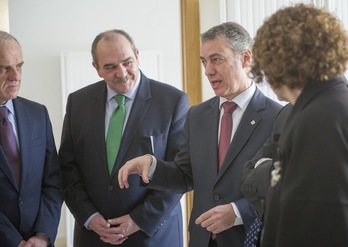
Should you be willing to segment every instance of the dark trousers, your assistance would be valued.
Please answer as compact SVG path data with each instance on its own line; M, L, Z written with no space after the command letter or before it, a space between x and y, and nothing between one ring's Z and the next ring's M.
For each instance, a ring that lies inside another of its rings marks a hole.
M210 239L208 247L217 247L217 243L216 240Z

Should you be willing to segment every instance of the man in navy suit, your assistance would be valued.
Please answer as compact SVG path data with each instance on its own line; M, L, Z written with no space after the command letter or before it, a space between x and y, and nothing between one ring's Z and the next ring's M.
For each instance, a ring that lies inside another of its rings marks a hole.
M119 173L119 181L121 188L130 186L128 175L132 173L140 173L144 182L149 183L148 176L153 177L147 187L180 193L194 189L194 196L193 207L189 226L190 236L190 247L206 247L210 246L227 247L232 246L239 247L243 246L245 232L257 215L251 204L241 194L240 187L244 163L253 157L271 133L273 122L281 106L263 95L248 76L248 68L252 58L251 50L252 40L247 31L237 23L229 22L214 27L201 35L201 60L216 97L191 108L188 113L184 130L184 141L174 161L169 163L148 155L136 158L122 167ZM218 149L221 119L225 110L222 105L227 101L234 102L237 106L231 116L233 124L232 135L229 140L229 146L225 158L219 160ZM218 162L222 163L220 169Z
M66 203L75 218L74 247L97 246L108 246L116 244L127 247L151 247L155 246L178 247L183 246L183 234L182 217L180 201L182 194L156 191L138 186L140 179L136 176L129 179L133 185L132 190L126 191L119 188L117 180L118 169L128 160L138 156L150 153L164 160L173 160L179 149L179 145L183 138L182 131L189 104L187 95L181 91L167 84L147 78L139 69L139 53L131 37L122 30L111 30L99 34L95 39L92 45L93 64L98 74L103 80L79 90L69 95L63 129L61 145L59 152L63 173ZM118 104L114 99L115 95L126 95L125 109L126 113L120 147L112 168L108 169L106 142L110 116Z
M0 31L0 106L3 112L7 112L8 119L3 115L0 120L3 129L3 122L10 120L10 138L1 131L0 162L0 245L8 247L19 247L33 246L37 247L54 246L60 217L60 213L63 197L61 172L50 121L46 107L42 105L17 96L21 83L23 60L20 44L13 36L4 31ZM7 147L9 139L13 140L13 146L16 154L16 159L11 159L11 153ZM18 170L14 169L14 164L18 164Z

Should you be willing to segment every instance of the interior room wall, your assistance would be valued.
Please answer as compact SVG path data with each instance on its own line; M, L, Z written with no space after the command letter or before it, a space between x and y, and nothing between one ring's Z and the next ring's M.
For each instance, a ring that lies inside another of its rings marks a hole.
M62 52L89 52L92 41L97 34L103 31L116 28L125 30L132 35L140 52L140 65L142 52L155 51L161 55L161 77L165 82L182 89L181 35L180 8L180 0L149 0L145 1L137 0L103 0L99 1L91 0L62 0L58 1L36 0L25 1L19 0L10 0L9 5L9 30L20 42L23 50L24 62L22 84L19 95L39 102L47 106L51 119L57 147L59 147L63 118L61 59ZM65 207L62 212L61 222L56 247L65 247L66 230Z
M348 29L348 2L345 0L282 0L265 0L261 1L257 0L200 0L201 32L203 32L215 25L228 21L234 21L239 23L254 37L258 28L260 27L265 19L280 8L293 5L297 3L313 4L318 7L322 7L327 9L337 16L342 22L347 31ZM202 98L206 100L214 96L214 93L210 86L209 82L204 74L204 69L202 69L202 89L203 93ZM274 100L278 101L276 96L268 85L269 84L258 85L262 92ZM348 69L346 72L346 76L348 76ZM281 104L285 104L287 102L280 102Z
M8 9L8 0L0 0L0 30L7 31L9 31L9 26Z
M221 23L220 20L220 1L218 0L200 0L200 27L201 33L205 32L206 31L212 27ZM202 99L203 101L215 96L209 82L204 74L204 69L202 69Z

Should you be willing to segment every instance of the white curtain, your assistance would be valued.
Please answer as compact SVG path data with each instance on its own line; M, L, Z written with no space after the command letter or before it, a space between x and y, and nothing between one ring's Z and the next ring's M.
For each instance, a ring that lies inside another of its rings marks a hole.
M253 38L256 34L257 30L262 24L264 20L280 8L293 5L293 4L300 3L313 4L318 7L323 7L334 13L342 22L346 30L348 30L348 0L274 0L219 0L220 12L220 22L233 21L238 23L248 30ZM262 84L257 85L265 95L277 101L277 98L267 83Z
M253 37L255 35L257 30L261 25L265 19L271 15L280 8L292 5L296 3L304 3L308 4L311 3L318 7L324 7L335 14L343 23L346 29L348 30L348 0L280 0L220 0L220 22L233 21L237 22L247 29Z

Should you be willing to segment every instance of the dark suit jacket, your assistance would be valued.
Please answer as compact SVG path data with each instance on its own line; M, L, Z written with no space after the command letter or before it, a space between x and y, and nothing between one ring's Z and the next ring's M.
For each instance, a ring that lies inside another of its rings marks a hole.
M198 216L212 208L219 205L234 202L238 208L246 228L255 219L256 213L251 205L241 195L240 187L243 169L243 164L254 156L256 152L270 135L275 117L282 106L267 98L257 89L248 106L242 118L221 168L218 174L218 145L219 105L219 97L215 97L190 109L188 113L184 130L184 141L173 163L165 163L159 160L152 180L149 186L178 192L188 191L194 188L194 200L189 227L190 235L190 247L207 247L211 234L204 228L194 223ZM216 240L219 247L243 246L245 228L242 226L236 226L218 234Z
M277 154L278 146L278 142L281 134L287 122L290 113L292 108L292 104L288 104L282 108L275 120L271 136L267 140L262 147L253 158L249 161L245 163L244 167L242 183L241 190L243 195L248 201L252 203L256 210L258 214L260 219L263 219L265 208L265 203L268 192L271 185L271 172L273 169L273 159L278 160ZM255 164L262 158L268 158L271 160L266 160L262 162L254 169Z
M266 212L264 236L262 246L292 247L297 246L311 247L318 246L348 246L348 192L348 106L347 102L348 96L348 91L345 78L337 78L327 82L317 82L307 85L297 100L289 117L289 121L279 141L280 160L282 165L281 179L273 189L273 194Z
M74 246L109 246L100 240L98 235L94 232L86 229L83 225L92 214L99 212L106 219L118 217L128 214L142 230L130 236L121 246L171 246L175 247L182 246L183 236L181 206L179 201L183 194L178 194L156 191L139 186L139 175L130 176L130 188L124 191L119 188L117 177L119 168L127 161L141 155L152 153L151 137L153 138L154 156L167 160L173 160L182 140L182 131L189 104L187 95L181 91L169 85L149 79L142 74L140 83L122 139L121 146L110 177L107 166L105 142L105 122L106 86L105 81L101 81L77 91L71 94L68 99L64 123L61 146L59 151L63 173L65 189L65 200L76 221L74 240Z
M1 147L0 148L0 196L1 200L0 207L0 246L17 247L22 240L26 240L33 236L38 232L46 234L53 245L56 237L60 216L61 207L63 199L62 181L59 163L51 126L47 110L44 106L22 98L18 97L13 100L20 150L21 170L20 189L16 187L9 165Z

